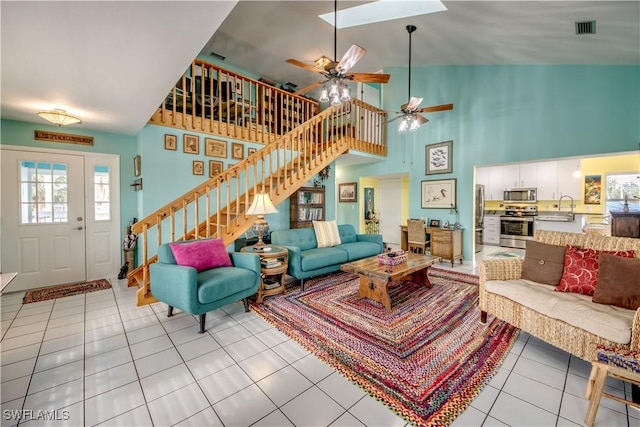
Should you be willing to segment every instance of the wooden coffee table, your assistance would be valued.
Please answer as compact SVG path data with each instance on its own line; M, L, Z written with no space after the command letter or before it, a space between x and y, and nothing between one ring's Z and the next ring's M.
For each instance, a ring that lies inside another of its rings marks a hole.
M395 266L384 265L379 263L377 256L375 256L344 264L341 266L341 270L357 274L360 276L360 284L358 292L358 298L367 298L379 302L388 309L392 308L388 292L388 286L406 280L410 280L417 283L421 283L430 288L432 286L427 277L427 269L431 266L441 261L440 257L427 256L413 253L408 253L408 260Z

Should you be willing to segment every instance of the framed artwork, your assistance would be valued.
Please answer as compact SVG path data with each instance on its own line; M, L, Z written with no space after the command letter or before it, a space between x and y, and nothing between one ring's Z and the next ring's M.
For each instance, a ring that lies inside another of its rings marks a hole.
M193 161L192 172L195 175L204 175L204 161Z
M136 155L133 160L134 176L138 177L139 176L141 175L141 157L140 155Z
M434 208L450 209L456 205L456 178L452 179L423 181L421 183L421 209Z
M374 215L374 188L364 188L364 219L371 219Z
M429 225L430 227L439 228L440 226L440 220L432 219L431 221L430 219Z
M222 140L218 140L210 138L205 138L205 155L213 157L226 158L227 156L227 141Z
M601 175L586 175L584 183L584 204L601 204Z
M338 202L344 202L353 203L357 202L357 182L352 182L350 183L345 183L339 184L339 197Z
M167 150L177 150L177 135L165 134L164 139L164 148Z
M240 143L234 143L236 142L232 143L232 158L235 159L243 159L244 157L244 145Z
M425 158L426 166L425 175L448 173L453 173L453 154L452 147L453 141L447 141L442 143L427 145L425 148L426 152Z
M186 153L195 154L199 154L199 136L195 135L185 134L183 136L183 151Z
M257 152L257 149L255 148L248 148L247 151L247 155L249 156Z
M223 172L224 165L222 161L216 161L212 160L210 161L209 162L209 177L214 177L218 175Z

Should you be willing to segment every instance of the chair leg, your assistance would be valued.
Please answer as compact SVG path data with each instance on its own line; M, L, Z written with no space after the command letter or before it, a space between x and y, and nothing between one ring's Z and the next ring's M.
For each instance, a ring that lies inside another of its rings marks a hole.
M607 376L607 368L594 365L591 376L594 376L593 388L590 390L591 396L585 419L585 424L590 427L593 426L602 396ZM593 370L597 371L594 374Z
M173 315L173 311L174 307L169 305L168 308L168 312L167 316L170 317L174 316Z
M200 329L199 333L204 333L205 331L205 325L206 317L206 313L204 313L200 315Z
M245 310L245 312L249 312L249 304L248 297L244 297L246 298L243 298L243 302Z

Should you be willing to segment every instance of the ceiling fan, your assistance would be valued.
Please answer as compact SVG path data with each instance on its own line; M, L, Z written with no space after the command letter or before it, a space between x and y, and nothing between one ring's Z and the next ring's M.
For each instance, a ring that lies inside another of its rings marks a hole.
M286 62L313 72L321 73L326 79L314 83L295 92L297 95L305 93L321 85L325 85L320 98L320 102L326 102L331 101L332 105L340 104L341 101L346 101L350 99L350 91L345 81L352 81L368 83L387 83L390 77L390 74L366 73L349 73L349 70L366 54L366 49L353 44L339 62L336 62L337 52L337 0L334 0L334 59L328 61L322 68L318 68L295 59L288 59Z
M411 96L411 35L416 30L416 26L407 24L406 29L409 34L409 56L408 79L408 95L410 99L408 103L404 104L400 107L400 112L395 112L400 115L386 122L389 123L399 119L403 119L400 124L399 131L403 132L407 130L416 130L423 124L427 123L429 120L418 113L426 113L451 110L453 109L453 104L446 104L419 108L419 107L424 98L420 98Z

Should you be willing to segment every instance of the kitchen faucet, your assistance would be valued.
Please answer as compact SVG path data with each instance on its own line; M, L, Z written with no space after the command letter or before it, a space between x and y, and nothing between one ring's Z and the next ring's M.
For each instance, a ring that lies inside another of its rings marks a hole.
M574 199L569 195L563 195L559 198L558 205L558 209L560 212L561 208L561 203L563 199L565 197L570 199L571 203L570 207L571 209L571 215L573 218L574 214Z

